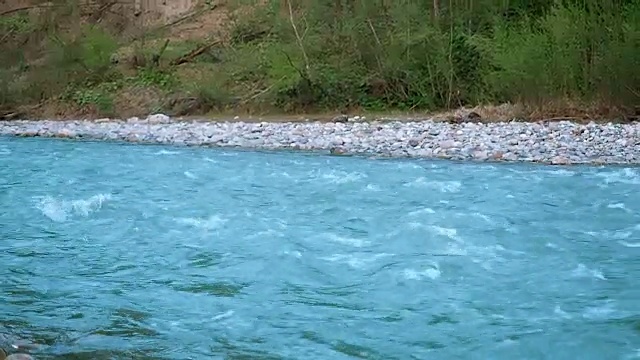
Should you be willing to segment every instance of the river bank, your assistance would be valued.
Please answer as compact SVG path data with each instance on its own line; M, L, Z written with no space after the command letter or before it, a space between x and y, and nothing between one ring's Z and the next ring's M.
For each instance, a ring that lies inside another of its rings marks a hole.
M139 143L277 150L287 149L328 152L335 155L364 155L368 156L485 161L507 161L532 162L558 165L581 164L640 164L640 124L579 124L566 121L543 123L508 122L488 123L467 122L456 124L429 120L353 122L247 122L239 120L223 122L177 120L161 115L152 115L145 119L82 121L0 121L0 135L119 141Z

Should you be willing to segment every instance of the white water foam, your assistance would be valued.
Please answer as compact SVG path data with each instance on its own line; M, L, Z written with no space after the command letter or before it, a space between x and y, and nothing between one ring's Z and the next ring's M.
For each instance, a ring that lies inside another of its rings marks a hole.
M347 264L349 266L356 269L361 269L374 262L381 258L393 256L393 254L382 253L367 257L361 256L356 256L352 254L334 254L330 256L320 257L319 259L327 261Z
M624 241L619 241L619 245L620 244L626 247L631 248L640 248L640 242L634 243L632 243Z
M614 204L609 204L608 203L607 208L612 209L619 209L626 210L628 211L624 203L612 203Z
M329 240L333 242L339 243L352 246L355 247L363 247L369 245L370 243L366 240L349 237L337 235L337 234L330 233L325 235L325 237Z
M488 216L484 214L477 212L475 212L471 214L472 216L477 217L485 221L490 224L494 224L494 221Z
M610 318L610 315L614 313L615 311L614 305L610 302L608 302L603 305L590 307L585 310L583 314L583 318L593 319L597 319L601 320Z
M185 171L184 174L187 178L193 179L197 179L198 177L194 174L188 171Z
M568 170L564 169L556 169L554 170L548 170L542 171L546 174L559 176L566 177L574 176L576 173L573 171Z
M547 247L556 250L561 250L559 251L565 250L556 244L551 242L548 242L544 245Z
M178 151L163 150L165 149L158 151L153 155L171 155L180 154L180 152Z
M4 156L9 155L12 153L10 149L5 146L1 146L3 147L0 147L0 156Z
M587 234L594 237L598 237L609 238L617 240L622 240L627 239L633 235L633 231L623 230L618 230L616 231L609 231L595 232L591 231L585 232Z
M403 277L408 280L421 280L427 278L433 280L438 279L442 274L437 263L432 263L429 268L423 270L407 269L403 270Z
M279 238L284 237L284 233L273 229L266 229L246 236L245 239L250 240L261 238L263 239L266 238Z
M446 245L448 246L447 247L442 254L442 255L453 256L464 256L468 255L468 253L467 249L460 247L460 245L455 243L450 243Z
M559 305L555 305L557 306L554 309L554 314L561 318L566 319L571 319L572 317L566 311L562 310L560 306Z
M176 218L175 221L179 223L187 225L204 230L210 230L218 228L228 221L227 220L217 215L213 215L206 218Z
M422 169L422 167L414 163L405 162L407 163L402 162L397 164L397 168L400 169Z
M367 187L366 185L365 190L374 192L378 192L381 191L380 187L374 184L367 184Z
M636 349L635 349L634 353L631 354L626 357L625 359L640 359L640 348Z
M438 235L443 236L456 241L461 242L462 240L457 234L457 230L453 228L448 228L437 226L430 226L430 228L434 233Z
M331 183L338 184L343 184L356 182L367 177L366 174L355 172L349 172L332 170L332 171L325 173L320 175L321 178L327 180Z
M285 255L292 256L299 259L300 258L302 258L302 253L299 251L296 250L292 251L287 250L283 251L284 256Z
M211 320L216 321L224 320L229 318L233 316L234 315L234 311L233 310L229 310L227 311L213 316Z
M66 222L71 215L77 215L87 217L92 213L101 209L104 202L111 199L111 194L98 194L87 199L71 200L56 199L56 198L49 196L39 198L35 208L41 211L43 215L56 222Z
M607 186L608 185L614 183L622 183L627 184L640 185L640 175L636 170L629 168L624 169L612 172L600 173L596 174L596 176L602 178Z
M427 188L434 189L444 193L456 193L460 191L462 187L462 183L458 181L430 181L423 177L420 177L412 181L404 184L404 186L414 187Z
M577 268L572 271L572 276L584 278L585 277L589 277L601 280L606 280L605 276L603 274L600 270L590 269L583 264L578 264Z
M421 209L412 211L407 214L410 216L415 216L427 214L434 214L437 212L429 207Z

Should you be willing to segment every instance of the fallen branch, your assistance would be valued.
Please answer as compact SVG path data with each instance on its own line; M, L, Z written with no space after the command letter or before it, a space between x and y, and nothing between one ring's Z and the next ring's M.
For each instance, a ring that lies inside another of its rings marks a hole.
M15 32L15 29L11 29L11 30L5 33L0 40L0 44L1 44L10 36Z
M194 11L186 15L174 20L169 23L161 25L152 29L147 30L141 34L134 36L129 41L136 41L146 36L160 31L164 29L172 27L181 23L185 21L201 15L209 11L216 9L220 5L214 4L206 8Z
M217 39L195 49L186 54L179 57L171 61L170 64L172 66L177 66L186 63L190 62L197 57L207 51L214 46L220 44L221 40Z
M98 22L104 15L108 10L118 3L118 2L119 1L115 0L101 6L95 13L91 15L91 18L92 22Z
M274 86L278 84L283 80L284 80L286 76L283 76L281 79L264 89L258 92L251 96L241 100L240 104L245 104L266 93L270 91Z

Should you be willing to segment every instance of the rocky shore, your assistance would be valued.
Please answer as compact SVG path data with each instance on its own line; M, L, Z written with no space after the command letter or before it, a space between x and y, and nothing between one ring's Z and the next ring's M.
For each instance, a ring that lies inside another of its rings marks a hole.
M193 146L234 147L257 149L293 149L313 151L324 151L337 155L362 155L388 157L436 158L457 160L534 162L560 165L577 164L640 164L640 123L624 124L579 124L565 121L542 123L509 122L505 123L485 123L473 122L447 123L428 120L416 121L346 121L354 119L338 119L332 122L240 122L179 121L163 115L151 115L145 119L78 121L0 121L0 135L122 141Z

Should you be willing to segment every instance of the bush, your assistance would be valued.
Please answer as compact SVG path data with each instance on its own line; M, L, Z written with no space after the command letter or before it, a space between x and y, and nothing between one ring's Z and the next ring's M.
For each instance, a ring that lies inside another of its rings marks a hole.
M510 1L506 6L494 1L451 1L440 9L436 18L430 1L394 2L379 0L365 2L307 1L289 9L282 6L282 2L271 0L265 6L265 11L257 9L238 19L232 33L236 40L230 53L239 52L252 60L244 62L245 70L233 65L235 79L275 87L269 98L272 105L285 110L324 108L360 107L374 110L447 108L490 102L520 102L539 104L556 99L626 105L638 103L639 75L639 6L637 2L563 1ZM258 27L266 37L239 42Z

